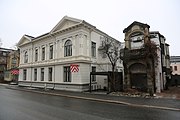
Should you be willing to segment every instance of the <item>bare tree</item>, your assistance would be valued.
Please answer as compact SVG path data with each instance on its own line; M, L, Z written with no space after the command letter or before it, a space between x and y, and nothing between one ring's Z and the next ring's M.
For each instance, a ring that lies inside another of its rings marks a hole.
M111 37L105 37L107 38L103 38L101 45L98 50L99 50L99 51L103 58L109 57L108 58L111 64L112 72L112 77L110 81L112 89L111 90L111 91L115 91L115 86L116 82L115 77L115 71L117 63L117 62L120 58L120 49L121 45L120 42L110 38Z

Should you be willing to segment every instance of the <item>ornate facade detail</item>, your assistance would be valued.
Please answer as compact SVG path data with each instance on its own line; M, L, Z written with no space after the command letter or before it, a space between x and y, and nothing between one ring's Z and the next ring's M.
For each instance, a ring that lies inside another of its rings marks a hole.
M124 71L125 69L124 84L125 88L132 88L151 93L160 92L164 88L166 81L166 80L162 78L166 77L162 75L164 70L163 69L162 63L159 62L162 61L161 55L165 52L160 50L162 49L158 49L158 46L162 46L161 39L157 37L151 37L152 32L149 31L150 26L146 24L134 21L131 25L124 29L125 37L124 42L125 40L125 46L124 50L121 50L121 59L123 59ZM162 36L159 34L158 32L159 36Z

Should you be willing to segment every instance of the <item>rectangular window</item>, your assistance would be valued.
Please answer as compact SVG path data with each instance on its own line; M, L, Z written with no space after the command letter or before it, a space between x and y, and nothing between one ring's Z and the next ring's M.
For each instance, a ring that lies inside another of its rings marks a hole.
M95 42L91 42L91 51L92 57L96 57L96 43Z
M16 58L12 58L11 61L11 68L15 68L16 67L17 59Z
M27 70L25 68L23 71L23 80L27 80Z
M92 75L92 80L93 82L96 81L96 76L94 75ZM92 68L92 72L96 72L96 67L93 66Z
M34 81L37 81L37 69L34 69Z
M36 49L35 52L35 61L38 61L38 49Z
M170 65L170 69L173 71L172 65L171 67Z
M49 70L48 74L48 78L50 79L47 80L52 81L52 67L51 67L47 70Z
M12 64L16 64L17 63L17 59L16 58L12 58Z
M41 81L44 81L44 68L41 68Z
M53 59L53 45L51 45L49 49L49 59Z
M177 71L177 66L174 66L174 70Z
M42 60L45 60L45 47L43 47L42 50Z
M64 82L71 82L71 75L70 66L65 66L64 69Z
M3 56L7 56L7 53L5 52L3 52Z

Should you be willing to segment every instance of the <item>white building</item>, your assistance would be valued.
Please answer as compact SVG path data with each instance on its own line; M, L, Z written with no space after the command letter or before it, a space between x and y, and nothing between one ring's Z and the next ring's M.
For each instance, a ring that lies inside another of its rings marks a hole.
M110 71L111 69L110 63L108 59L102 59L98 52L98 48L101 44L102 38L107 37L115 41L119 42L105 33L85 21L65 16L60 21L51 31L45 34L35 37L30 36L26 35L23 36L18 43L18 47L20 48L19 85L22 86L26 86L47 88L51 88L65 90L80 91L84 91L89 89L90 77L90 71ZM99 88L107 87L107 79L104 77L95 76L97 77L92 77L93 88ZM116 69L120 71L123 69L122 64L118 64Z

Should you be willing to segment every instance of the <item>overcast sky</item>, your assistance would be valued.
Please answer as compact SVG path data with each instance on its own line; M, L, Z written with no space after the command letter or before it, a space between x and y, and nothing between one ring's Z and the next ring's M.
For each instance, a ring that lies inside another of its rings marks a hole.
M3 44L2 47L8 48L12 48L21 38L25 34L27 34L36 37L43 34L48 32L66 15L72 17L84 20L91 24L95 26L102 31L122 42L124 42L124 38L123 29L130 25L133 21L137 21L141 22L146 23L150 26L150 31L158 31L166 37L166 41L170 46L170 55L180 55L180 37L179 39L180 31L180 0L0 0L0 38Z

